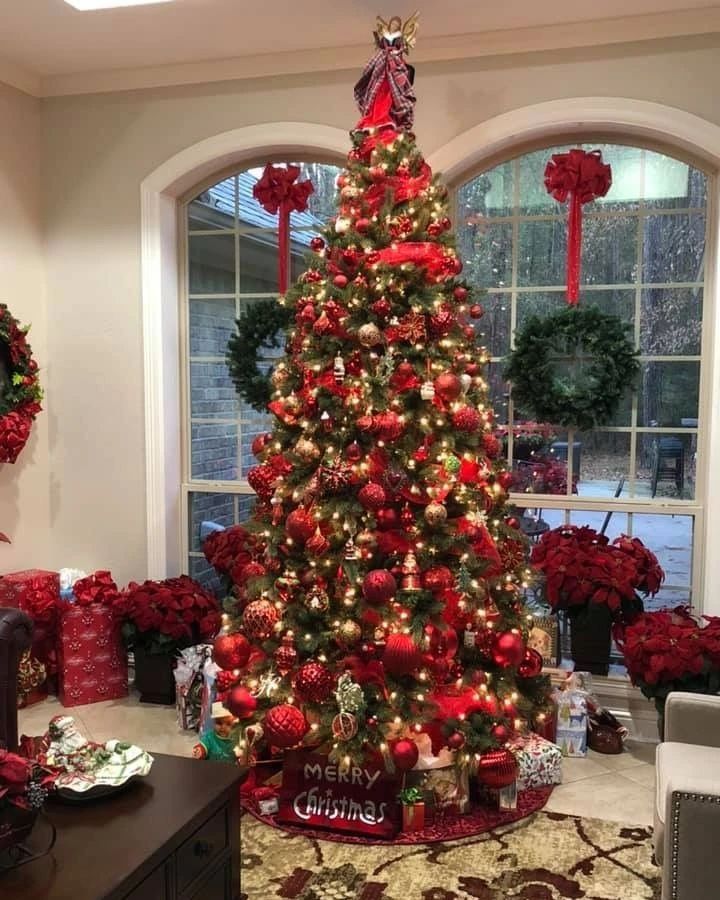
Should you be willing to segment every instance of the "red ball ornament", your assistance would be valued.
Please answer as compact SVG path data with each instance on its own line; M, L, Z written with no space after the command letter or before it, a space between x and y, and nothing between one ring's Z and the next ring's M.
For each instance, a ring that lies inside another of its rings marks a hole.
M385 489L379 484L371 482L363 486L358 493L358 500L365 509L370 510L378 510L387 502L387 495Z
M444 230L448 230L450 229L452 225L450 218L446 216L440 220L440 223Z
M484 314L484 307L480 304L473 304L470 308L469 312L471 317L474 319L480 319Z
M367 573L362 584L362 592L365 599L368 603L375 605L381 605L390 601L395 595L397 591L397 583L391 572L385 569L377 569Z
M281 646L275 650L273 656L279 673L284 676L294 668L297 662L298 655L291 632L284 636Z
M501 448L500 442L493 434L485 434L483 437L483 448L488 458L495 459L500 456Z
M260 599L252 602L247 606L243 612L243 626L246 633L249 637L257 639L264 639L270 635L279 617L276 609L269 601Z
M481 371L481 366L477 363L471 362L465 366L465 372L472 376L478 375Z
M268 432L264 434L258 435L253 439L251 446L251 451L256 458L259 458L266 447L271 440L271 436Z
M393 507L379 509L375 514L378 529L382 531L388 531L397 529L400 524L400 515L397 509Z
M224 670L220 670L216 676L216 684L219 692L223 693L229 690L238 680L239 676L233 672Z
M223 670L241 669L247 664L251 650L251 645L243 634L235 633L231 634L222 634L215 639L213 646L213 658L216 664Z
M435 380L434 384L436 392L441 398L447 402L457 399L462 393L462 383L459 377L453 373L446 372L439 375Z
M251 717L257 708L257 700L245 687L238 685L229 692L224 702L225 708L233 715L237 718L243 720Z
M392 312L392 306L389 300L384 297L382 297L370 305L371 310L377 315L383 318L387 317Z
M460 750L465 744L466 740L465 735L460 732L454 732L448 737L447 741L447 745L449 749L454 750Z
M236 584L241 585L245 585L249 579L256 577L261 577L267 573L265 566L255 561L252 561L242 566L239 570L233 569L232 573Z
M496 636L492 652L492 658L496 665L504 668L511 667L518 667L523 660L525 653L525 645L521 633L515 629L511 631L501 633Z
M481 755L478 765L477 776L479 782L490 788L497 789L505 787L511 784L516 780L518 772L518 764L514 755L510 750L504 748L489 751Z
M315 252L319 252L325 248L325 242L323 238L318 236L316 236L311 239L310 244L310 248Z
M423 587L428 590L434 593L453 587L454 578L450 569L445 566L439 565L431 568L425 571L422 576Z
M419 750L417 745L414 741L407 739L402 739L395 742L391 745L391 753L392 759L397 769L402 772L407 772L413 769L419 758Z
M353 442L345 448L344 454L346 459L351 462L356 462L360 460L362 456L362 448L357 442Z
M539 652L532 648L526 648L523 659L518 668L518 674L523 678L530 678L535 677L541 674L543 666L543 658Z
M348 278L343 274L337 274L333 279L333 283L337 288L343 289L347 286L348 282Z
M366 218L359 218L356 222L356 229L359 233L364 234L369 230L370 226L370 220Z
M508 726L500 722L491 729L491 735L495 741L496 741L500 744L505 744L510 739L512 732Z
M480 428L481 422L481 418L479 412L474 407L466 406L461 408L454 413L452 418L453 426L460 431L467 433L471 433L475 432Z
M310 661L303 664L297 672L294 683L295 689L302 700L314 703L321 703L329 698L333 688L334 678L329 669L321 663L314 661Z
M509 528L518 529L520 526L520 520L514 516L509 516L505 521Z
M420 665L422 658L421 652L410 636L405 634L396 633L388 636L382 659L385 670L394 677L399 677L408 674Z
M251 488L253 489L260 499L266 502L270 500L274 492L277 481L277 475L272 468L266 465L260 465L252 468L248 471L247 480Z
M281 748L288 748L294 746L300 742L309 729L309 725L300 709L290 704L282 704L271 708L267 713L263 722L265 738L271 745Z
M373 426L379 439L387 442L391 442L397 440L402 435L404 428L403 424L397 413L390 411L373 417Z
M458 638L455 629L444 623L437 625L430 623L424 628L428 648L433 655L448 659L452 659L456 654L458 647Z
M309 539L314 534L315 530L316 524L311 515L304 508L298 508L290 513L287 517L285 524L285 529L288 536L297 541L303 543Z
M498 474L497 480L503 490L508 491L511 487L513 483L513 474L509 471L505 471Z

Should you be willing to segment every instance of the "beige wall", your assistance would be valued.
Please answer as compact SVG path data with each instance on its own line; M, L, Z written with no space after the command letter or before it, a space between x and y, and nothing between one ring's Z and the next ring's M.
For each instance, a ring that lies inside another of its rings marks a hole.
M40 146L41 134L41 103L11 88L0 85L0 299L23 324L32 324L29 340L41 370L41 379L45 387L49 378L41 222ZM50 480L48 458L48 436L52 412L50 404L45 402L45 411L38 417L27 446L15 465L0 464L0 529L13 539L12 546L0 544L0 573L47 564L48 557Z
M50 515L53 540L48 559L56 565L110 566L121 581L144 575L146 555L140 275L139 188L142 179L173 154L209 136L246 125L271 121L307 121L349 128L357 117L351 97L355 71L285 79L268 79L163 90L45 100L43 108L44 142L43 177L47 234L48 323L52 417ZM720 123L720 111L715 94L720 62L718 37L653 45L422 66L417 76L417 136L427 155L458 134L499 113L546 100L587 96L628 97L664 103Z

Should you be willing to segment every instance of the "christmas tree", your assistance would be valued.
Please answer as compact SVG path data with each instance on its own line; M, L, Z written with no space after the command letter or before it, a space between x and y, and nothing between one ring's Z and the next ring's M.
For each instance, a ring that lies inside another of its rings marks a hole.
M346 765L380 752L389 768L411 769L418 755L411 735L426 731L436 754L443 746L458 751L458 759L471 766L533 721L548 697L540 656L526 646L529 618L522 602L527 581L526 542L506 504L510 479L495 435L484 372L488 353L478 345L475 323L484 313L463 281L447 211L448 192L426 164L411 132L414 108L413 71L405 59L413 41L415 25L394 20L375 31L377 48L354 91L362 116L354 131L346 170L338 177L338 215L312 243L313 262L280 302L290 311L286 358L272 371L269 409L276 420L272 433L255 439L253 450L259 463L247 476L258 497L252 521L210 537L205 553L234 580L223 631L214 648L225 705L240 721L242 759L250 760L264 748L319 747Z

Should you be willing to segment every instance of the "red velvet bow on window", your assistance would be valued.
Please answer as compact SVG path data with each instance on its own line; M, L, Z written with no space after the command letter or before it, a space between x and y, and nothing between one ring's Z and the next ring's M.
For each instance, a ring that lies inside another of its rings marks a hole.
M569 305L578 303L581 250L582 244L582 208L583 204L606 195L612 183L611 169L609 165L603 163L600 149L588 152L578 148L559 154L554 154L546 166L544 178L545 186L549 194L559 202L569 201L567 261L567 298Z
M309 195L313 192L314 188L310 180L295 182L301 172L298 166L277 167L267 163L261 177L253 187L253 196L269 214L279 214L278 232L279 257L278 274L279 293L284 294L288 289L289 244L289 219L291 211L302 212L307 209Z

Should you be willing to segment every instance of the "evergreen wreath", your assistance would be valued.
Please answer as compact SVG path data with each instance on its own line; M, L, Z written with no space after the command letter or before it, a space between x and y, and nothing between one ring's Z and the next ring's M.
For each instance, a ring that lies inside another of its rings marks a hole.
M605 314L596 307L566 306L547 317L532 316L515 336L515 348L507 358L505 375L512 383L512 394L515 405L531 412L540 421L547 421L555 425L586 430L609 422L616 411L623 393L635 381L640 369L638 354L627 334L630 326L614 315ZM569 372L560 374L558 362L570 362Z
M256 410L264 412L271 397L272 390L270 381L271 371L264 372L260 370L259 360L261 348L279 348L285 344L285 330L291 322L291 310L274 300L263 300L247 306L236 321L237 333L230 338L226 359L230 374L237 392L241 398Z
M33 420L41 409L42 390L38 378L38 367L26 338L29 327L22 327L9 311L5 304L0 304L0 462L14 463L28 440Z

